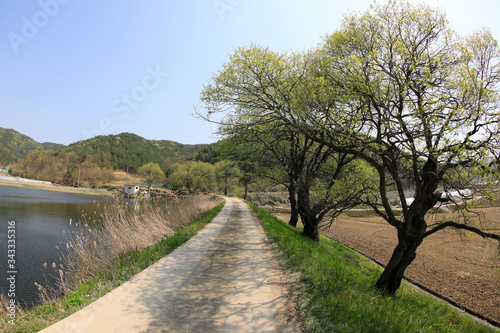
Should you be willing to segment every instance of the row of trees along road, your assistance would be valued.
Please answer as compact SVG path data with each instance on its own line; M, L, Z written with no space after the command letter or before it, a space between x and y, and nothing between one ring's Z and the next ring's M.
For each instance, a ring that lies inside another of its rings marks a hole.
M152 162L145 164L138 169L138 174L144 181L150 190L153 183L164 183L172 185L174 189L182 189L192 194L216 192L228 195L231 190L235 191L240 182L241 170L237 167L235 163L225 160L219 161L212 164L207 162L193 160L170 164L165 173L159 164Z
M207 120L219 123L221 134L242 142L259 143L259 150L253 149L252 156L274 155L281 170L287 176L292 206L305 222L304 234L318 241L317 224L327 210L339 211L360 203L367 205L397 230L398 243L385 269L375 285L380 289L394 294L399 287L405 270L416 257L416 250L427 236L448 227L468 230L481 236L500 240L500 235L481 230L479 226L468 224L467 214L428 225L426 215L432 208L451 200L442 190L463 189L466 180L482 179L498 172L500 115L499 106L500 55L497 43L487 29L462 37L450 30L444 12L425 5L412 5L407 2L392 0L384 4L373 4L366 13L346 16L339 30L327 37L317 48L301 53L277 53L258 46L237 49L201 93L204 107L197 112ZM399 210L390 201L389 191L396 192ZM413 201L407 199L407 189L413 190Z

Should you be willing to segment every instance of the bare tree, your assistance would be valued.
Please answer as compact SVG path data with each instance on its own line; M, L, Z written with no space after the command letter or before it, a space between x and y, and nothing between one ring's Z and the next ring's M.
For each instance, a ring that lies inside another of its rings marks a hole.
M426 215L433 207L451 200L446 191L464 189L452 182L451 174L459 173L469 180L486 175L498 173L500 121L499 101L500 55L497 43L486 29L464 38L458 36L448 28L446 18L442 12L425 5L414 6L404 1L390 0L386 4L373 6L364 14L347 16L340 30L329 36L321 47L306 54L277 54L254 47L237 51L204 93L208 113L224 111L228 114L222 121L236 129L262 124L278 123L338 154L352 155L365 161L375 169L378 176L378 196L364 196L365 203L397 230L398 243L383 273L377 282L377 287L393 294L399 287L405 271L415 258L417 249L427 236L448 227L470 231L484 237L500 240L500 235L482 230L479 225L473 225L464 213L452 219L436 221L429 226ZM399 210L390 199L389 192L395 192Z
M224 68L201 93L207 109L207 115L200 115L208 120L212 112L227 112L225 118L218 121L221 135L244 138L273 160L275 165L279 165L287 177L287 185L292 213L290 224L296 226L300 215L304 227L303 234L310 238L319 242L319 224L327 214L333 218L345 210L353 207L359 203L360 190L356 192L341 190L338 185L348 177L340 170L354 160L354 156L341 153L335 153L325 144L316 142L303 134L291 129L286 121L276 118L272 113L293 114L304 106L296 100L306 75L303 55L293 55L277 54L266 49L253 46L247 49L239 49Z
M399 1L390 1L386 4L375 6L364 15L347 17L342 28L326 40L313 67L321 81L336 92L327 107L313 107L314 112L300 116L300 121L290 124L315 140L337 151L353 154L365 160L377 170L379 178L379 198L365 202L398 231L398 243L383 273L377 282L377 288L393 293L399 288L405 270L415 258L417 248L427 236L448 227L468 230L481 236L500 240L500 235L482 231L478 226L469 224L467 219L443 220L429 227L425 215L438 204L450 201L449 195L443 194L443 186L447 176L458 170L471 180L479 172L484 173L493 172L499 157L499 124L500 120L498 86L500 78L500 55L497 43L486 29L465 38L460 38L448 29L445 14L426 6L415 6ZM388 192L395 189L402 212L402 217L390 202ZM406 191L408 183L414 195L409 196ZM447 189L457 185L448 182Z

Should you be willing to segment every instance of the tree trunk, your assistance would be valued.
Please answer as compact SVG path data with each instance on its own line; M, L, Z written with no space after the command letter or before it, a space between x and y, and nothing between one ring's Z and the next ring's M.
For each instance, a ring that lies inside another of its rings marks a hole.
M244 191L244 195L243 199L245 200L247 199L248 191L248 184L245 184Z
M400 241L393 252L392 256L379 279L376 283L377 288L393 295L399 289L406 269L416 257L416 250L422 241L417 242L413 242L409 244L405 244Z
M297 227L299 216L299 215L296 208L294 209L292 209L291 212L289 223L291 226L296 227Z
M298 206L296 192L296 188L295 183L292 179L288 188L289 192L289 199L291 211L291 215L290 217L289 224L294 227L296 227L298 222L299 215L298 210Z
M437 164L434 158L428 158L422 169L422 178L421 183L417 189L414 200L404 215L404 222L398 231L398 243L386 267L377 282L376 287L391 294L395 294L401 284L406 268L412 263L416 256L416 250L423 240L422 236L426 232L427 226L425 219L426 214L440 199L440 194L435 192L438 186L440 180L437 175Z
M304 227L303 234L314 241L319 242L320 239L319 234L319 225L320 219L318 219L311 206L310 197L310 182L304 181L298 186L297 195L297 207Z
M319 225L318 220L312 217L305 217L301 215L302 216L302 220L304 225L303 234L304 235L314 241L319 242L320 240L319 230L318 223Z
M416 256L416 250L423 240L422 236L425 232L427 228L425 220L425 215L432 205L429 200L420 200L416 199L408 211L405 215L405 222L403 227L398 230L398 243L388 263L376 284L376 287L391 294L395 294L401 284L406 268L412 263Z

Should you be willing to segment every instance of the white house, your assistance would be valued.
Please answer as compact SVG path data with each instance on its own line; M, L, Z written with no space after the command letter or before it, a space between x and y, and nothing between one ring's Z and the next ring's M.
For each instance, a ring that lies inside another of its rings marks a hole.
M138 194L140 189L138 185L125 185L124 190L125 194L128 195L133 196L137 194Z
M451 192L445 191L447 192L442 193L441 197L443 198L454 199L468 199L472 198L472 191L468 189L464 189L464 190L453 191Z

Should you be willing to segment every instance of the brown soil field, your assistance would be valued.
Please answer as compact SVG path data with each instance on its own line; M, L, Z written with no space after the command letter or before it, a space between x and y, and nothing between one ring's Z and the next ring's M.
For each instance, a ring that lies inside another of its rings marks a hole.
M114 180L111 185L122 185L135 184L139 184L143 183L143 180L135 175L128 174L124 171L115 171L114 174Z
M495 325L500 327L500 247L497 241L484 239L469 232L459 232L455 230L444 230L427 237L417 251L417 257L406 271L405 278L427 290L449 301L455 305L484 319ZM322 234L343 244L361 253L382 265L387 263L397 242L396 230L378 217L357 217L341 216L330 228L322 230ZM487 227L491 232L500 233L500 207L480 209L489 220ZM285 221L289 221L287 214L274 214Z

